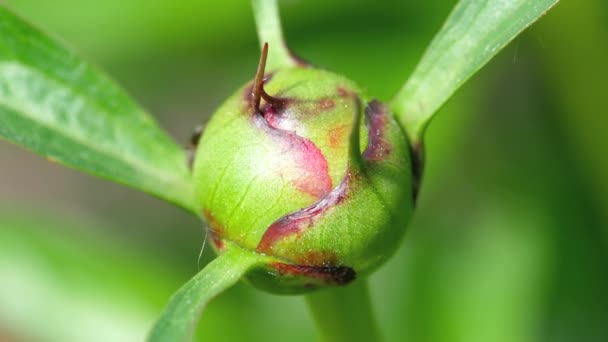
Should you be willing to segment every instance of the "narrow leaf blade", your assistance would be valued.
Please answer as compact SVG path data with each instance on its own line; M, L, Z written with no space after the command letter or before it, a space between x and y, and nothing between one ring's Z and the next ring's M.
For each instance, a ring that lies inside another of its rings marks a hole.
M163 314L153 329L149 338L149 342L172 341L189 341L203 309L209 301L217 295L233 285L252 267L260 261L262 257L236 247L228 250L210 263L174 294Z
M52 160L138 189L153 194L196 213L196 207L185 152L121 89L107 77L66 49L17 17L7 9L0 6L0 137L22 146Z
M535 21L559 1L557 0L461 0L456 6L438 34L437 34L410 78L392 101L392 106L402 125L412 140L418 140L432 116L462 84L484 65L517 35Z

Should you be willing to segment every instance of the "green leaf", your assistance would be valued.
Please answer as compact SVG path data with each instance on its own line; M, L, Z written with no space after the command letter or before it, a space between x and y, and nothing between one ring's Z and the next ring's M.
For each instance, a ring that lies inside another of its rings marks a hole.
M173 142L148 114L144 111L121 89L107 77L66 49L17 17L4 7L0 7L0 137L25 147L49 159L144 191L169 201L196 213L195 199L184 150Z
M189 341L192 335L202 311L208 302L214 297L234 284L250 269L261 261L264 257L237 247L229 249L210 263L174 294L163 314L155 326L149 338L150 342L167 341Z
M457 89L516 36L535 21L559 1L557 0L461 0L456 6L440 31L434 39L410 78L392 101L392 107L403 127L414 142L420 139L426 126L433 115Z
M290 53L285 42L282 31L278 7L276 0L252 0L253 9L260 45L263 47L266 42L269 46L268 55L266 66L266 70L271 71L277 67L294 66L296 62Z

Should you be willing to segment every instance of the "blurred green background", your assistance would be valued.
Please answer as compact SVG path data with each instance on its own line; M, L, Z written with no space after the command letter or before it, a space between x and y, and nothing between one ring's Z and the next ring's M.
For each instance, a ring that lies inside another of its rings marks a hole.
M606 133L608 126L608 3L602 0L564 1L518 38L458 92L441 111L428 129L427 168L418 210L399 253L371 278L372 296L381 331L388 341L608 341L608 159ZM55 165L4 142L0 146L0 341L141 341L172 293L214 256L208 247L197 262L204 236L202 224L183 212L149 196ZM184 146L194 126L205 121L222 100L253 76L259 53L249 1L81 0L4 0L7 5L110 73ZM281 2L283 24L290 46L301 56L319 66L347 75L380 99L387 100L398 90L456 1L354 1L288 0ZM311 341L317 335L302 298L269 295L240 284L215 300L204 314L196 339L222 341Z

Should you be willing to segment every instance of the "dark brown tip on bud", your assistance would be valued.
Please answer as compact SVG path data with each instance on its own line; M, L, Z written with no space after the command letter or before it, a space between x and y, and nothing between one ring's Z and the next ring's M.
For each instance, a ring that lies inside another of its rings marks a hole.
M259 111L260 102L263 91L264 74L267 57L268 51L268 43L266 42L263 46L258 66L254 83L252 90L252 104L251 102L252 107L255 111Z
M198 143L202 134L203 129L202 125L197 125L199 126L196 126L190 138L190 145L193 147L197 147L198 145Z
M194 130L190 138L190 142L189 143L186 147L187 155L187 165L190 170L192 170L194 162L196 151L203 129L202 125L198 125Z
M414 206L417 202L418 196L421 186L424 166L425 157L424 159L424 146L422 141L418 140L413 142L411 146L412 166L413 188L413 194Z

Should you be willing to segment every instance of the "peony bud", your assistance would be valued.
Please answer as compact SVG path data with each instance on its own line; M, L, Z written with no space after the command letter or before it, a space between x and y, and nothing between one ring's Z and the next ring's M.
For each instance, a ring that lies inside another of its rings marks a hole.
M375 100L367 101L358 86L344 77L305 65L278 69L264 75L266 47L256 77L227 100L213 115L200 139L193 168L196 189L201 209L209 227L209 236L219 254L229 248L242 248L267 256L267 263L249 272L247 279L256 286L278 293L297 293L320 287L342 285L369 273L384 262L397 248L413 209L410 151L406 137L386 106Z

